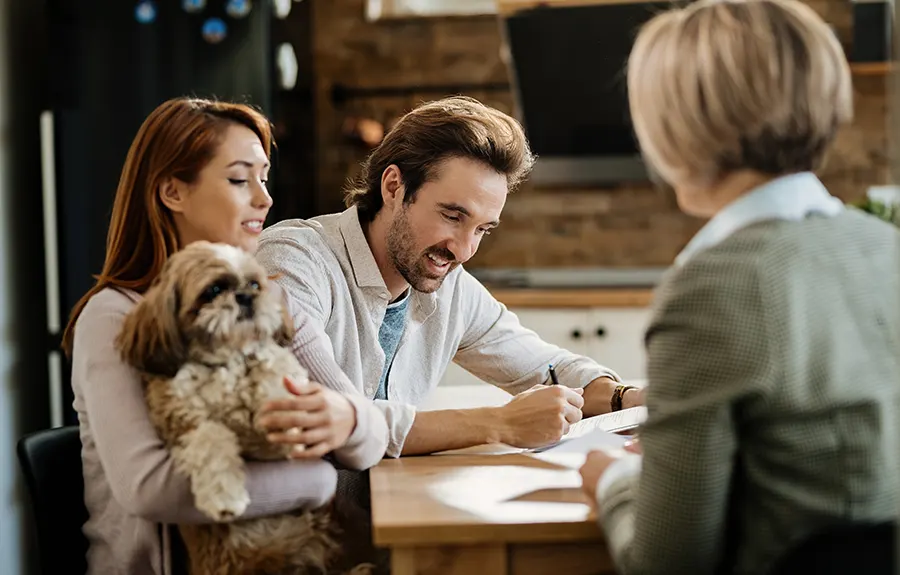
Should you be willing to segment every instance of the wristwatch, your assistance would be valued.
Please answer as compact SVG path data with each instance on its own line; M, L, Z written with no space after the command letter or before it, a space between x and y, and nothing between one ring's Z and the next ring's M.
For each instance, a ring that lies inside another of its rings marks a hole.
M617 385L614 390L610 400L611 411L615 412L622 409L622 402L623 396L625 392L631 389L636 389L636 386L624 385Z

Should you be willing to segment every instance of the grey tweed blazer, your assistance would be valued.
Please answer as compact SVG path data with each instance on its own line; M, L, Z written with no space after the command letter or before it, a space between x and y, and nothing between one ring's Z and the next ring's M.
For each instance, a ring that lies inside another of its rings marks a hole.
M855 210L844 210L835 217L812 216L797 222L771 220L743 228L670 272L656 294L653 317L646 336L648 359L648 421L641 431L644 453L638 472L611 483L600 498L601 521L619 571L625 574L762 573L791 545L818 528L834 522L895 518L900 500L900 236L896 228Z

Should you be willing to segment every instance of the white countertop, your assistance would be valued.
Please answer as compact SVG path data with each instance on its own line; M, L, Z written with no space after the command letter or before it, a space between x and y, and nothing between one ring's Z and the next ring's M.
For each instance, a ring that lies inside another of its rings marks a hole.
M498 287L563 288L584 288L639 287L651 288L657 285L668 268L664 267L629 268L598 267L582 268L480 268L465 268L482 283Z
M444 409L465 409L481 407L495 407L505 405L513 396L501 389L489 384L475 385L438 386L417 409L421 411L428 411ZM645 380L630 380L624 383L642 388L645 384Z

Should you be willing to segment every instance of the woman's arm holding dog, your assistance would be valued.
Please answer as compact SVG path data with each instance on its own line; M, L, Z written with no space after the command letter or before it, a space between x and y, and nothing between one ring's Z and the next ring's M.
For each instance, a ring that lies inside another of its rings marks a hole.
M121 359L114 343L126 315L134 304L126 295L106 289L91 300L77 322L74 341L72 384L83 403L82 427L87 426L112 494L118 503L130 513L156 522L169 523L210 522L208 518L196 509L188 478L176 472L170 453L156 432L148 412L139 375ZM336 471L325 461L248 463L246 484L251 503L241 518L257 517L296 509L320 506L330 499L336 489ZM85 477L85 482L102 481L104 477Z

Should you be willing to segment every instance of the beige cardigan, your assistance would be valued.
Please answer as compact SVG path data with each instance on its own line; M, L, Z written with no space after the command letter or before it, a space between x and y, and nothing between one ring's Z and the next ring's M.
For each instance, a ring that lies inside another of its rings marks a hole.
M77 321L74 337L72 382L82 441L86 505L90 516L83 529L89 541L88 570L89 575L170 575L170 546L164 525L207 521L194 507L188 479L175 471L174 464L150 421L137 372L121 360L113 344L125 317L141 296L106 288L91 299ZM336 487L336 471L327 461L261 463L249 463L247 486L252 501L243 518L249 518L322 505L333 497ZM381 412L361 395L347 394L357 411L357 425L346 446L334 454L338 462L353 469L365 469L377 463L386 451L387 427ZM331 387L345 388L345 377L319 340L322 336L308 321L294 313L298 331L292 347L313 379Z

